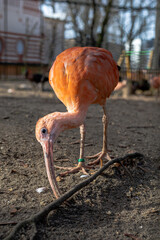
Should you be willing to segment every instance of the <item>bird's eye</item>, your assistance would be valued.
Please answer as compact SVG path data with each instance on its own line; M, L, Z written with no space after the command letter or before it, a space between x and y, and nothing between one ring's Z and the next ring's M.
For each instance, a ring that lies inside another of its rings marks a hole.
M41 133L46 134L47 133L47 129L46 128L42 128L41 131Z

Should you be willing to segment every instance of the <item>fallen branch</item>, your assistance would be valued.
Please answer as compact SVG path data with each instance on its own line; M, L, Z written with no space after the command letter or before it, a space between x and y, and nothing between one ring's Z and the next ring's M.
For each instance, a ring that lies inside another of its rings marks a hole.
M28 219L24 220L17 224L11 232L4 240L11 240L21 228L30 223L31 225L32 223L35 225L41 220L45 218L46 218L50 211L52 211L58 207L64 202L72 196L77 192L86 186L98 177L102 172L115 163L119 163L127 158L132 158L143 157L143 155L139 153L133 153L131 154L126 155L123 157L114 159L108 162L94 174L82 182L78 184L70 190L57 199L53 202L49 204L42 210Z

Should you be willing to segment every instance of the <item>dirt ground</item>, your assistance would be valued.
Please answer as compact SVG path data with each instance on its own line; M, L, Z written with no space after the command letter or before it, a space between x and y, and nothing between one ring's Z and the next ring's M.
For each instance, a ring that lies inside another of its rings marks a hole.
M93 182L76 194L74 196L71 204L63 205L49 214L47 221L40 223L37 227L37 234L36 239L73 240L89 239L94 240L125 240L129 239L140 240L160 240L159 215L160 211L159 202L159 183L158 179L160 170L160 99L157 103L154 97L134 96L128 99L112 96L108 101L108 105L107 109L109 118L108 141L108 146L111 158L121 157L128 153L134 152L138 152L144 155L143 158L135 160L135 164L129 165L128 168L131 173L132 177L121 167L117 168L113 167L107 170ZM37 92L33 91L29 83L25 81L4 81L0 80L0 164L1 172L0 179L1 183L0 190L0 239L4 239L10 232L16 223L31 216L39 211L55 199L50 188L46 173L41 146L36 140L34 135L36 121L41 117L51 112L58 111L65 111L65 107L56 98L47 84L44 92ZM75 166L79 157L79 129L73 129L60 135L54 147L54 155L55 163L60 166ZM90 107L86 120L86 127L87 131L86 135L85 156L100 152L102 145L102 109L98 106L94 105ZM80 178L83 173L77 173L66 177L59 182L59 186L62 193L64 193L84 179ZM27 232L24 228L17 236L16 239L32 239L32 231ZM36 192L36 188L45 187L45 191L41 193ZM56 170L57 175L60 172Z

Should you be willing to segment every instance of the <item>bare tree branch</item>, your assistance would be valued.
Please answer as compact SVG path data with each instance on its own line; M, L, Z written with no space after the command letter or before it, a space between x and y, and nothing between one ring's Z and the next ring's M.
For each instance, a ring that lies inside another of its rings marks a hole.
M150 11L156 10L157 8L153 6L154 7L150 6L153 4L150 4L155 2L153 1L151 2L147 5L142 7L134 7L126 6L125 4L121 6L117 5L112 5L112 8L118 9L119 10L128 11L132 10L137 11L149 10ZM78 5L87 6L92 6L92 3L91 2L75 0L50 0L51 3L52 1L56 3L65 3ZM95 3L96 7L101 7L106 8L106 4L102 3ZM49 5L51 4L46 2L46 3L44 4Z
M105 29L108 23L110 14L113 1L114 0L109 0L108 4L105 9L105 15L102 25L101 30L98 41L97 42L97 46L100 47L102 46L103 41L105 33Z

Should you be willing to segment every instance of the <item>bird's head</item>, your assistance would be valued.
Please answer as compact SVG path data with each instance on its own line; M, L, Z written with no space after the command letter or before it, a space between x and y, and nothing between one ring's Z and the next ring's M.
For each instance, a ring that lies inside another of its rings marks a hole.
M58 119L59 113L51 113L53 114L48 114L48 115L38 120L36 127L35 133L36 135L37 141L41 143L43 150L46 168L49 181L54 194L56 197L57 199L60 195L54 171L53 160L53 144L58 136L60 132L59 122Z
M58 121L57 116L58 118L58 113L52 113L47 115L42 118L39 119L36 125L36 130L35 132L37 141L41 143L42 144L47 140L48 140L54 143L54 142L58 136Z

